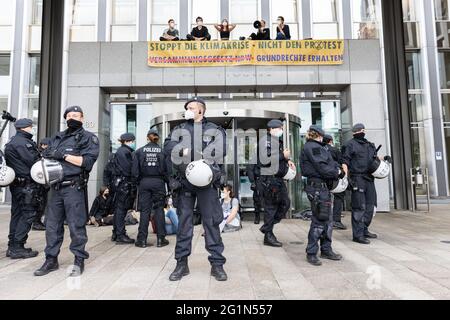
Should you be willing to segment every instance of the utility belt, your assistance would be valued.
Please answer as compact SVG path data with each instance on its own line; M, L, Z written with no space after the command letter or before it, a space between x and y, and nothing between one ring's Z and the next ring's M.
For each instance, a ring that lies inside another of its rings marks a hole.
M32 184L35 184L35 182L31 179L30 178L16 177L14 181L11 184L12 187L25 187Z
M328 188L328 186L326 182L324 180L316 178L309 178L307 181L307 185L312 187L315 188Z
M165 178L164 176L160 175L146 175L148 176L143 176L142 175L141 180L149 178L156 179L160 179L164 180Z
M67 179L55 184L52 186L54 190L59 190L66 187L77 187L77 190L81 190L86 187L87 183L87 181L81 177L76 177L70 178L70 177Z

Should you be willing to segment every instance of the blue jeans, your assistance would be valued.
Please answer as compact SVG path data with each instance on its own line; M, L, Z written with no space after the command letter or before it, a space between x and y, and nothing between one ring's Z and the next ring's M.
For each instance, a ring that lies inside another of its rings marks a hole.
M178 228L178 217L176 213L175 209L171 209L167 211L166 216L171 222L171 224L165 224L165 227L167 235L176 234L177 234Z

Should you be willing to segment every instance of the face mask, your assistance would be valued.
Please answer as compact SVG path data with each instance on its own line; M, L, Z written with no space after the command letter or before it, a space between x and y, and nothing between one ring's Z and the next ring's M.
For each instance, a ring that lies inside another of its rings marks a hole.
M135 142L130 142L128 143L125 144L132 149L135 149Z
M185 114L185 118L186 120L190 120L194 119L195 115L195 113L191 110L186 110Z
M221 198L224 199L225 198L225 194L223 191L221 194Z
M275 130L277 131L272 131L272 135L275 137L279 138L283 136L283 130Z
M355 134L354 137L354 138L359 139L364 139L365 137L365 133L357 133L359 134Z
M82 122L74 119L69 119L68 121L67 119L67 124L68 128L75 130L81 128L83 124Z

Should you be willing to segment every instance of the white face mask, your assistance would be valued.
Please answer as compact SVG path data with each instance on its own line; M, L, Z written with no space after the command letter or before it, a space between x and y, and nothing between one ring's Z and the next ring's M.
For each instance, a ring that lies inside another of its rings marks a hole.
M195 113L191 110L186 110L185 113L185 118L186 120L190 120L194 119L195 115Z
M221 198L224 199L225 197L225 193L223 192L221 192Z
M272 131L272 135L275 137L279 138L283 136L283 130L279 129L278 129L274 131Z

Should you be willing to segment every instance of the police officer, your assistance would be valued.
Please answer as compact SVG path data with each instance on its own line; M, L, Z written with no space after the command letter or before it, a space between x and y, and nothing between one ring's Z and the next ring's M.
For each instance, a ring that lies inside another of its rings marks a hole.
M45 231L45 226L42 221L47 203L47 199L49 188L44 185L40 185L38 196L38 206L37 213L32 226L32 230L39 231ZM43 138L39 143L38 149L41 154L47 149L50 143L50 138Z
M259 168L256 164L252 164L248 166L247 171L248 177L250 181L251 185L251 189L253 192L253 200L255 213L254 222L255 224L259 224L260 222L261 206L261 197L259 192L260 188L257 187L260 182L260 175Z
M114 183L112 187L114 195L114 223L112 239L117 244L133 244L136 240L129 238L126 232L125 221L127 211L133 207L136 194L136 185L134 177L132 175L132 165L133 153L134 151L132 147L135 141L135 136L131 133L125 133L121 135L119 140L121 145L116 152L113 161L113 169Z
M311 203L312 216L310 228L308 236L308 243L306 251L307 255L307 260L311 265L319 266L322 264L317 255L320 241L321 257L322 258L338 261L342 259L341 255L334 253L331 246L332 242L333 221L332 202L332 196L328 188L328 184L330 180L336 180L345 176L345 171L339 167L338 163L334 161L329 151L324 147L323 142L324 132L319 126L312 125L307 133L307 140L300 157L300 164L303 176L307 178L307 183L305 191Z
M274 225L279 223L285 216L290 207L290 201L285 182L283 178L287 173L290 167L295 168L294 164L290 159L291 155L289 149L284 149L282 137L283 133L283 121L275 119L268 122L267 126L269 130L267 135L261 138L258 145L258 167L261 177L258 186L262 201L261 202L264 212L264 223L260 230L264 235L264 245L275 247L282 247L282 243L278 241L273 232Z
M371 174L370 167L373 161L378 157L376 148L374 144L365 139L365 125L360 123L355 125L352 130L353 134L353 138L344 145L343 150L343 161L348 167L350 178L350 182L352 189L352 198L351 202L352 208L352 219L353 241L362 244L370 244L370 239L374 239L378 236L368 230L371 223L377 203L377 196L375 187L374 178ZM384 160L390 160L390 157L386 156ZM380 156L379 160L383 160Z
M165 167L166 166L164 156L162 149L159 145L159 135L157 130L151 129L147 133L148 144L136 151L133 158L132 173L138 186L139 194L138 198L140 215L139 230L135 246L142 248L147 247L147 240L150 217L152 210L154 210L157 236L157 247L162 247L168 245L169 241L165 239L166 234L165 227L165 218L164 209L166 193L166 187L167 173Z
M50 144L42 156L60 162L63 169L63 177L61 182L55 184L51 187L49 201L46 216L46 240L47 244L45 249L46 259L41 268L35 271L34 276L42 276L58 269L58 257L64 236L64 221L67 221L71 239L70 250L75 256L73 268L70 276L80 276L84 270L84 262L89 256L85 249L88 239L86 229L86 223L88 219L87 184L90 172L99 155L99 141L97 136L83 128L84 117L83 110L78 106L72 106L65 109L64 116L68 128L52 137Z
M345 198L345 191L341 193L334 193L333 212L333 229L345 230L348 228L342 223L341 219L342 211ZM333 159L337 163L342 166L343 163L342 159L342 155L340 149L334 146L333 137L326 133L323 139L323 143L325 147L330 153Z
M191 253L193 230L193 212L196 201L202 217L202 221L205 232L205 242L206 248L210 255L208 258L211 265L211 274L217 281L227 281L227 275L223 269L226 259L222 254L224 249L219 227L224 218L220 203L218 190L221 182L221 173L218 165L223 164L226 151L225 144L225 133L223 129L205 118L206 104L202 99L195 97L185 103L185 122L174 128L166 140L164 146L164 152L168 167L168 171L170 178L170 188L174 198L174 205L179 216L179 226L175 251L175 257L177 264L175 269L168 279L176 281L189 274L188 258ZM215 173L211 183L202 188L192 185L185 176L187 166L191 161L203 159L209 162Z
M10 186L10 190L12 195L11 218L10 223L8 249L6 255L12 259L23 259L36 257L39 252L24 247L30 230L37 211L37 194L39 187L31 178L30 174L30 170L33 165L40 157L36 144L32 139L32 120L28 119L20 119L15 122L16 135L11 138L10 142L5 145L5 157L7 166L11 167L15 172L16 177L14 181Z

